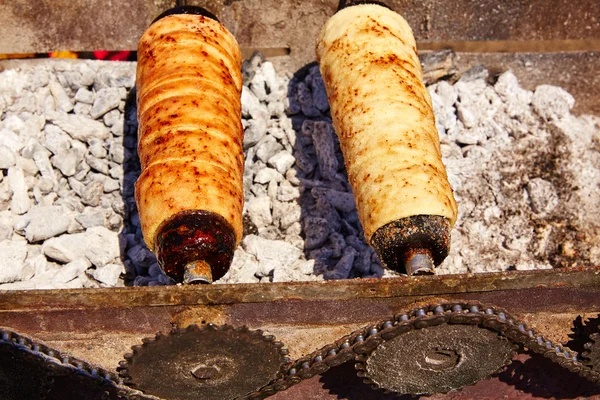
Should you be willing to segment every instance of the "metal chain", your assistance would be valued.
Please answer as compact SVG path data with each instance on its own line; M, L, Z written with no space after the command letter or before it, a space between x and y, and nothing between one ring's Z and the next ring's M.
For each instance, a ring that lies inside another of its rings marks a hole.
M323 373L331 368L352 360L363 362L382 343L414 329L422 329L442 324L461 324L478 326L501 334L521 348L526 348L595 383L600 383L600 373L587 366L580 361L577 353L562 345L553 343L501 308L483 305L476 302L449 302L420 307L398 314L374 324L362 328L331 343L312 353L285 364L272 382L266 386L241 398L245 400L254 400L263 399L297 384L303 380ZM84 375L101 383L116 387L119 398L130 400L159 399L123 385L123 381L114 373L67 355L8 330L0 330L0 344L8 343L43 363L45 369Z
M0 328L0 346L9 346L12 350L17 352L24 358L32 362L39 364L47 373L44 383L41 389L46 392L45 395L52 389L54 379L53 376L60 375L68 375L72 376L76 379L88 379L96 384L115 389L118 399L128 400L129 399L158 399L155 397L146 395L136 390L123 385L122 380L114 373L49 347L28 337L18 334L8 329Z
M501 308L483 305L476 302L452 302L432 305L411 310L362 328L310 354L288 364L273 382L261 389L242 398L246 400L264 399L278 392L283 391L305 379L324 373L331 368L352 360L363 362L382 343L414 329L421 329L447 323L456 324L475 325L502 334L514 344L546 357L573 372L595 383L600 383L600 373L589 368L580 361L576 352L548 340Z

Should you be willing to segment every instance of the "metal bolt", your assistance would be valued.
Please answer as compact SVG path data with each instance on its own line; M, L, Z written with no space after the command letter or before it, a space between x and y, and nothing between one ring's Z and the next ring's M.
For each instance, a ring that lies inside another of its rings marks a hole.
M434 348L429 351L426 355L425 360L427 367L435 371L440 371L449 370L455 368L459 364L461 359L461 355L456 350L450 349L438 348Z
M196 367L192 369L191 373L196 379L201 380L209 380L215 377L215 376L218 372L218 371L215 367L202 365Z
M432 256L430 251L426 248L420 249L411 249L404 255L405 259L405 267L406 271L409 276L416 275L430 275L434 274L434 264Z
M210 266L205 260L199 260L188 263L185 267L184 272L184 279L183 283L188 284L210 284L213 280L212 275L212 271Z

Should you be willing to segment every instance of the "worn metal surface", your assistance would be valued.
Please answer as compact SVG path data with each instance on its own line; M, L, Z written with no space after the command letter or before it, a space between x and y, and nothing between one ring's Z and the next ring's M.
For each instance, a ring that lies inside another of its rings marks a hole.
M504 51L538 51L540 45L537 41L552 41L552 51L573 50L600 50L600 3L595 0L534 0L530 1L512 0L499 1L495 0L456 1L449 5L445 0L387 0L390 7L404 16L414 30L417 41L427 45L442 42L443 46L465 51L470 42L500 41ZM142 33L153 19L163 11L175 4L174 0L113 1L109 0L41 0L34 2L27 0L0 1L0 53L20 53L71 50L77 51L135 49ZM318 32L328 17L334 13L338 5L338 0L281 1L277 0L190 0L187 4L203 6L215 14L236 37L243 48L287 49L291 51L290 65L294 70L314 59L314 44ZM520 50L511 49L512 44L520 46Z
M402 277L386 279L362 279L314 282L293 282L255 285L251 284L155 287L137 287L94 289L38 290L28 291L0 291L0 312L21 311L42 311L60 308L69 309L117 307L121 309L138 308L158 308L165 306L177 307L199 305L239 307L247 303L261 304L276 301L322 301L383 300L407 298L413 300L419 296L458 295L472 294L482 297L520 289L543 288L567 288L583 292L589 291L592 296L600 287L600 267L577 267L549 270L514 271L491 273L424 276L416 278ZM533 294L526 301L535 307L531 311L540 311L547 308L544 304L536 304ZM565 301L566 308L571 304L579 305L576 300L558 299L558 303ZM591 297L588 304L592 307L600 303L600 298Z
M399 393L421 394L444 393L473 384L482 379L486 379L506 365L513 355L511 343L505 338L494 332L472 325L443 324L409 332L381 344L366 360L362 369L365 376L378 387Z
M450 323L455 324L466 324L468 329L473 323L479 325L481 330L484 326L497 332L504 332L506 337L523 344L538 354L542 354L557 363L576 373L581 373L582 376L587 376L590 380L598 382L598 371L595 375L589 371L582 371L583 365L575 361L570 354L564 353L564 358L562 352L561 345L557 343L546 345L545 338L539 337L532 341L528 338L536 338L537 333L530 331L527 335L523 336L523 332L527 331L527 326L517 325L521 323L508 314L505 310L492 307L485 307L485 312L483 306L478 306L472 302L459 301L441 304L434 306L426 307L420 306L411 310L413 311L406 310L392 318L403 323L397 325L386 318L385 324L377 324L380 333L374 333L372 325L363 328L344 339L345 347L340 339L334 344L330 344L323 350L318 351L307 357L305 356L286 367L286 371L282 371L283 375L281 379L287 375L295 375L292 369L298 370L303 369L297 374L301 377L306 378L314 376L304 365L307 364L307 360L313 361L316 374L322 374L329 369L324 367L325 363L330 366L339 365L339 362L333 363L334 359L328 358L322 362L316 358L315 354L323 356L323 351L330 353L330 349L338 349L338 354L335 359L341 362L346 361L350 361L348 350L351 342L351 353L356 353L357 361L362 362L369 361L365 357L369 357L368 354L384 337L391 344L395 335L410 334L416 328L418 332L424 329L443 327L438 325L448 318ZM44 363L46 359L50 364L48 368L52 367L49 372L55 377L56 368L62 369L67 368L71 370L76 367L75 375L67 373L67 380L82 374L91 378L96 382L102 384L105 388L108 383L104 377L115 374L98 368L83 361L74 359L68 356L62 350L54 350L51 353L45 345L38 342L38 351L29 338L21 336L15 335L3 329L3 333L1 339L2 343L16 350L19 348L26 353L36 352L42 358L38 359ZM283 390L291 384L280 380L264 388L265 392L274 390ZM204 377L211 372L210 368L199 366L199 368L193 368L195 376L199 370L199 376ZM51 398L90 398L86 396L67 395L67 397L60 396L64 392L58 391ZM453 393L452 398L472 398L471 394L463 395L463 393ZM118 386L118 389L133 395L131 398L138 398L136 392L129 393L128 389ZM161 357L153 351L150 355L155 355L159 364L164 363L164 357ZM263 398L263 396L257 393L253 393L248 396L252 398ZM60 389L61 385L57 386L52 379L50 388L55 389ZM185 345L182 350L185 359L186 350L189 346ZM186 364L177 362L174 366L178 367ZM552 382L549 386L556 390L556 385ZM423 345L428 346L432 345L428 340ZM457 348L462 356L468 355ZM569 375L568 371L562 370L563 374ZM145 341L143 347L152 342ZM470 309L468 313L463 312L466 308ZM441 340L445 341L445 336L441 335ZM486 351L487 346L479 350ZM353 390L346 385L343 388ZM166 398L173 398L168 393ZM170 358L169 351L165 357ZM459 339L466 336L464 335L459 335ZM554 346L558 349L556 353L554 351ZM6 376L6 370L2 373ZM106 395L112 398L108 392ZM118 381L112 380L113 384ZM83 392L77 391L78 395ZM469 339L472 335L465 337ZM413 340L409 342L413 345ZM379 347L376 347L377 351L379 351ZM288 372L287 368L292 368ZM526 374L525 378L530 378ZM312 398L320 398L320 396L314 397ZM376 338L381 335L380 339ZM551 351L547 350L552 347ZM517 377L522 380L521 376ZM297 383L297 379L293 380ZM15 399L21 398L17 396ZM178 358L182 356L175 356ZM91 387L88 389L95 389Z
M521 318L528 315L593 313L600 311L600 266L565 270L533 271L520 271L471 275L426 276L415 278L372 279L310 283L302 282L253 285L229 285L150 287L4 292L0 292L0 324L33 334L40 333L54 340L60 340L62 334L68 332L70 336L65 339L77 339L78 335L98 335L122 332L144 336L169 327L173 321L183 325L202 320L254 327L278 325L283 326L356 325L379 319L420 302L430 302L439 299L457 299L478 300L504 307Z
M461 68L481 64L495 71L513 70L524 88L531 89L542 83L561 86L574 95L577 101L574 112L600 114L600 102L596 94L600 89L600 53L600 2L593 0L573 2L566 0L503 1L487 0L456 2L450 8L444 0L397 0L387 2L407 18L414 31L420 51L451 48L460 53L455 60ZM72 1L66 0L31 2L27 0L0 1L0 53L20 53L71 50L75 51L136 49L139 38L152 20L162 11L176 3L170 0L147 0L132 2L116 2L109 0ZM216 13L237 38L246 58L257 48L269 56L279 70L293 72L315 59L315 41L321 26L337 7L337 1L309 1L210 0L190 2L207 8Z
M284 283L278 284L153 287L40 291L0 292L0 326L7 326L45 341L49 344L108 369L114 369L130 347L158 331L168 331L173 325L180 326L205 322L227 323L235 326L246 325L253 329L262 329L285 343L292 358L300 357L360 327L419 304L458 299L477 300L503 307L558 342L567 342L576 316L597 316L600 312L600 266L565 270L531 271L470 275L340 281L316 283ZM314 378L298 386L309 385L317 399L337 398L329 395L328 385ZM476 385L462 392L466 398L481 387ZM297 388L291 388L289 396L276 398L294 398ZM514 394L515 386L508 385L504 390Z
M126 360L121 363L120 374L128 384L148 394L167 399L178 400L193 399L218 400L236 398L267 384L276 376L284 362L282 344L274 341L272 337L265 336L259 331L253 331L226 326L204 325L193 325L185 329L174 329L168 334L161 334L145 340L142 346L133 346L133 353L126 356Z
M582 354L587 357L587 364L596 370L600 370L600 332L595 332L589 336L591 340L584 345L585 350ZM599 330L600 326L596 329Z
M570 373L565 373L563 369L555 365L543 357L535 355L531 356L524 354L516 357L506 370L490 379L480 381L475 384L451 393L417 397L421 399L441 400L446 399L534 399L547 398L570 399L581 398L600 399L600 390L584 379ZM361 378L357 377L353 365L349 363L304 381L282 393L277 394L269 399L276 400L415 400L414 396L400 396L372 390L370 386L363 383Z

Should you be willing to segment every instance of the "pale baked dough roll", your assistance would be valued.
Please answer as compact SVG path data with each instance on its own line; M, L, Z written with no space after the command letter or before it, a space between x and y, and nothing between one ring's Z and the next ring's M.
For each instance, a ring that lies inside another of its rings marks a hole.
M162 268L177 281L190 281L185 272L204 276L199 280L212 281L225 273L235 247L242 237L243 175L243 128L241 122L241 52L233 35L215 19L195 14L172 14L158 19L146 31L139 42L137 75L138 137L138 152L143 170L136 184L136 198L144 239L148 247L156 253Z
M421 232L418 241L413 234L410 246L405 243L398 245L398 238L387 238L380 243L378 231L396 225L398 221L404 221L402 227L395 226L392 236L405 235L398 230L414 229L423 230L419 226L438 219L447 236L457 217L457 207L442 160L438 135L429 94L422 81L422 72L412 31L404 19L397 13L380 5L362 4L342 9L329 19L321 31L317 45L317 56L330 104L333 124L339 138L349 178L355 197L358 213L367 241L374 246L382 258L386 264L401 262L402 252L422 246L423 237L432 234ZM448 237L447 244L436 244L432 247L446 247L445 254L434 256L437 265L446 256L449 243Z

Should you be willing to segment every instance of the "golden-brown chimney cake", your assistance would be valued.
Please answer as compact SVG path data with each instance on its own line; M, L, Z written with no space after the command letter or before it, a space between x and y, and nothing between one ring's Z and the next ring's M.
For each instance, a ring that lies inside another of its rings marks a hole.
M242 184L243 164L241 109L241 54L239 46L232 34L214 18L195 13L196 8L186 7L185 12L159 17L142 36L138 47L137 89L138 118L139 122L138 151L143 171L136 185L136 197L145 243L155 252L163 270L179 283L210 282L221 277L228 269L236 246L242 237L243 188Z
M433 264L438 265L448 254L450 229L457 216L457 207L442 161L438 134L432 109L431 100L422 80L422 72L412 31L407 23L400 15L385 7L374 4L360 4L341 9L327 21L320 34L317 45L317 56L330 104L333 123L340 142L359 215L367 240L377 251L381 259L388 267L400 270L404 267L408 274L433 272Z

